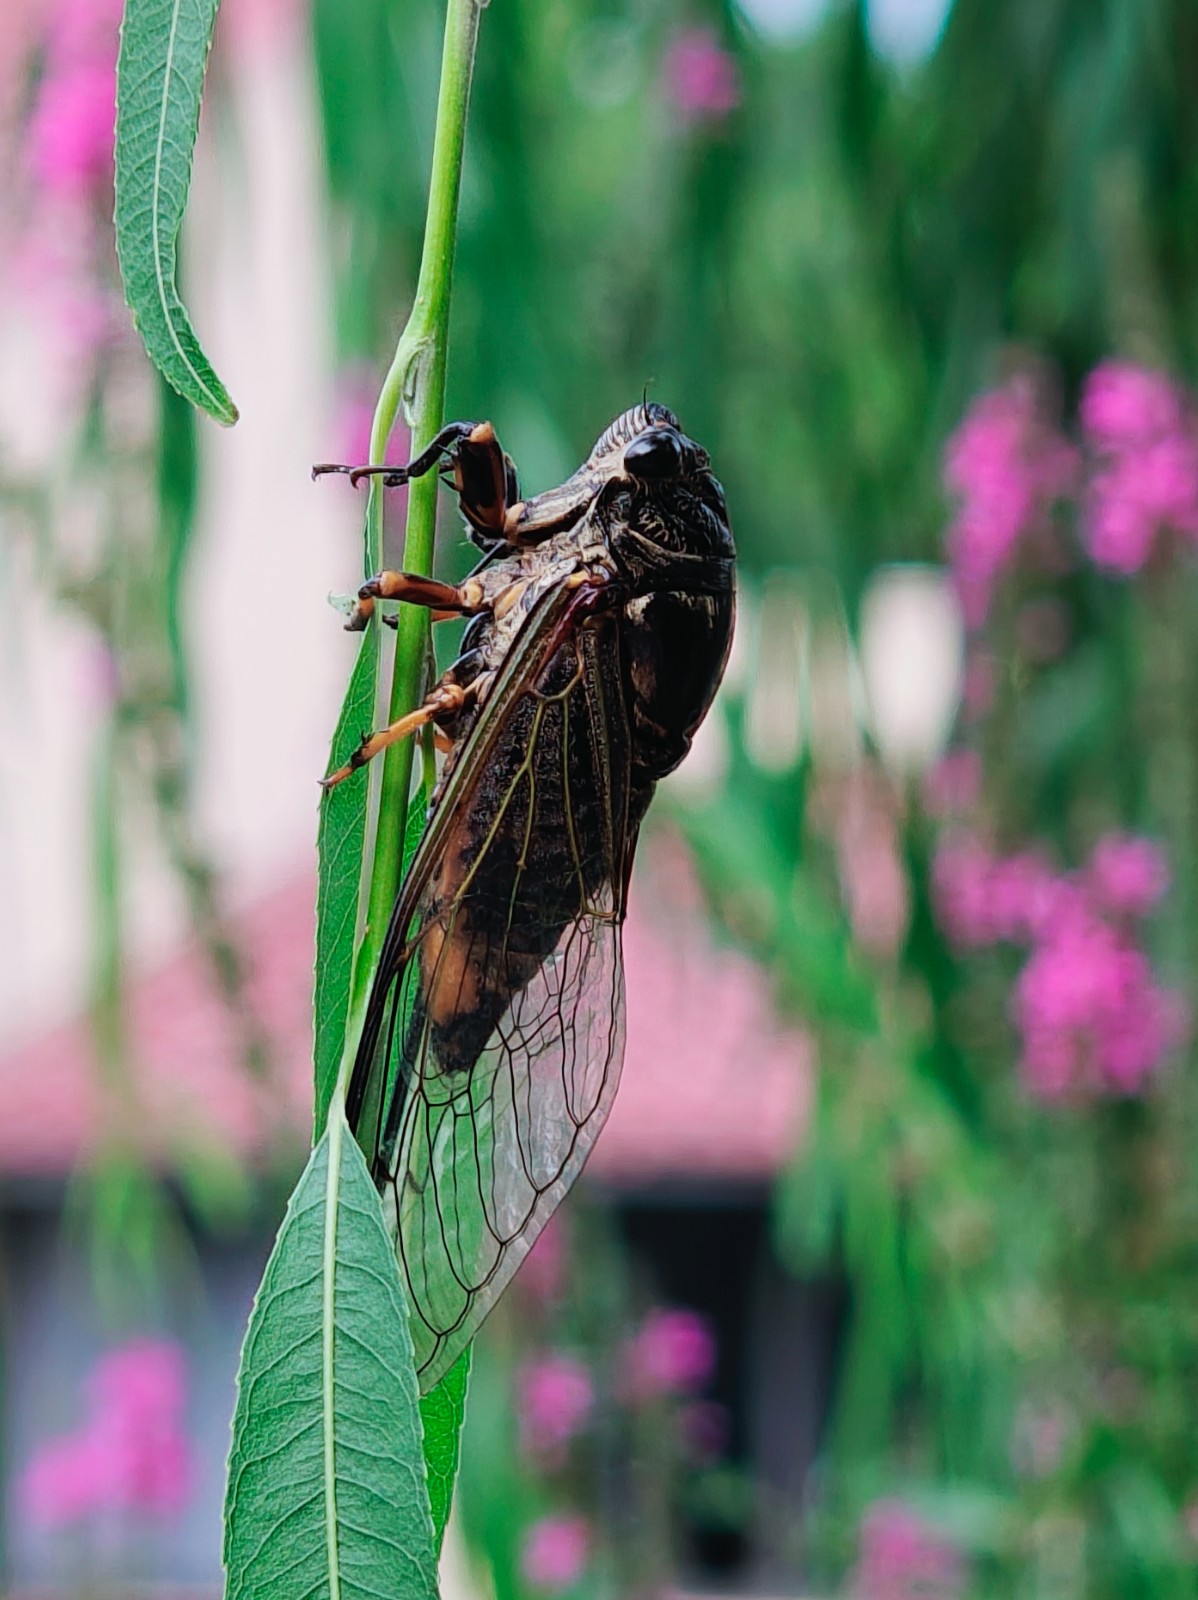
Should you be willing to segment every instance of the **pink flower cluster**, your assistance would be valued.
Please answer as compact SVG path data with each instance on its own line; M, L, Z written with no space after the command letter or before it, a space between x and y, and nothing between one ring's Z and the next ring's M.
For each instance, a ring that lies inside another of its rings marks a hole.
M895 1498L875 1501L863 1514L859 1534L859 1554L851 1590L858 1600L953 1600L961 1593L966 1575L964 1562L959 1552L907 1504Z
M29 190L27 203L19 208L20 232L9 241L1 290L33 308L51 332L47 350L48 372L65 405L79 402L91 379L95 355L128 325L115 288L116 275L110 222L115 103L115 74L121 0L55 0L47 7L41 39L41 70L26 126L22 162Z
M1157 986L1149 961L1125 931L1083 910L1057 920L1047 935L1034 950L1016 985L1013 1013L1023 1036L1022 1074L1042 1099L1058 1099L1076 1093L1134 1094L1142 1089L1162 1059L1184 1036L1184 1015L1178 996Z
M689 28L678 33L669 46L664 69L666 95L684 122L716 122L726 118L741 102L741 92L739 72L735 58L721 46L713 32L705 28Z
M683 1458L706 1465L718 1460L728 1445L729 1421L725 1408L702 1398L700 1392L715 1370L716 1342L708 1322L694 1311L658 1307L650 1311L623 1344L614 1385L604 1397L658 1427L663 1420L657 1412L643 1413L640 1408L669 1400L667 1421ZM591 1369L575 1356L557 1350L528 1361L517 1373L515 1384L522 1456L530 1477L549 1489L570 1462L569 1446L591 1426L598 1398ZM573 1588L587 1571L594 1534L585 1518L561 1510L542 1517L526 1529L521 1552L522 1573L531 1592L558 1596ZM559 1224L549 1235L550 1244L542 1262L548 1283L535 1283L533 1300L542 1302L560 1292L564 1250Z
M565 1354L554 1354L527 1365L519 1376L517 1385L522 1446L529 1455L554 1456L585 1426L592 1412L595 1395L589 1371L581 1361Z
M585 1573L590 1549L590 1525L582 1516L546 1516L531 1525L526 1533L521 1553L521 1569L527 1583L535 1592L557 1595L571 1589Z
M1021 1070L1030 1091L1046 1101L1079 1094L1132 1094L1138 1092L1186 1030L1179 997L1157 985L1149 961L1135 941L1134 922L1150 913L1168 888L1168 870L1160 848L1148 839L1115 833L1102 837L1081 874L1060 874L1036 851L995 857L975 835L957 832L944 839L933 865L933 892L941 922L959 948L978 948L1004 941L1033 947L1015 987L1012 1012L1023 1039Z
M1088 552L1097 565L1125 575L1139 571L1149 559L1164 528L1198 541L1198 429L1183 391L1164 374L1114 360L1101 365L1088 377L1079 411L1086 442L1098 462L1087 488L1084 538Z
M1044 422L1035 388L1029 380L1020 379L978 398L947 446L945 484L958 499L958 510L946 537L967 625L978 629L987 618L998 576L1012 565L1026 536L1043 524L1052 502L1073 490L1079 461L1074 449Z
M61 0L51 11L46 40L44 68L27 134L26 158L35 181L51 194L73 197L111 181L115 111L115 73L121 0Z
M135 1512L157 1516L174 1514L186 1504L193 1476L190 1446L182 1425L186 1394L184 1355L177 1344L140 1338L112 1351L97 1362L88 1380L89 1417L77 1431L44 1445L25 1468L19 1491L31 1519L44 1528L55 1529L109 1512Z
M1125 576L1141 571L1168 531L1198 544L1198 420L1184 390L1165 374L1126 362L1110 361L1099 365L1088 377L1081 397L1080 420L1089 475L1082 489L1082 539L1087 554L1099 567ZM1020 378L977 399L947 446L945 481L959 505L946 537L967 624L976 629L985 622L999 577L1013 565L1031 535L1045 527L1052 502L1073 495L1081 487L1078 452L1044 422L1032 383Z
M650 1312L624 1350L624 1388L629 1400L643 1402L666 1396L695 1393L709 1381L715 1369L716 1347L714 1336L706 1319L692 1311L660 1308Z

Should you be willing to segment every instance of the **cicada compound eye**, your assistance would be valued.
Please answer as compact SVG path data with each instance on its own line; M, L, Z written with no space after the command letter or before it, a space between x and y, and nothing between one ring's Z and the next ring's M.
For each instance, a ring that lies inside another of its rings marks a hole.
M657 480L679 476L683 469L683 447L676 430L663 427L648 430L632 441L625 449L623 459L625 471L631 476L644 480Z

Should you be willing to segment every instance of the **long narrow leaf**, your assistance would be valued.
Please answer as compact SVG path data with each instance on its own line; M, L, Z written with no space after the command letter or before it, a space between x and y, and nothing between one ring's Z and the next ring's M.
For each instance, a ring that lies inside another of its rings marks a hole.
M286 1595L318 1600L431 1600L437 1593L433 1527L421 1463L421 1425L406 1308L378 1199L363 1158L336 1108L293 1195L260 1288L243 1352L225 1511L226 1600L261 1600Z
M366 816L367 785L364 774L323 794L317 845L318 859L314 1011L315 1138L322 1134L340 1063L346 1028ZM330 769L343 765L371 725L374 715L375 676L378 645L377 628L373 627L364 635L333 738L330 757Z
M149 356L172 386L185 398L223 424L236 422L238 411L199 345L176 287L177 241L188 195L204 75L219 0L126 0L118 64L115 150L116 242L126 299Z

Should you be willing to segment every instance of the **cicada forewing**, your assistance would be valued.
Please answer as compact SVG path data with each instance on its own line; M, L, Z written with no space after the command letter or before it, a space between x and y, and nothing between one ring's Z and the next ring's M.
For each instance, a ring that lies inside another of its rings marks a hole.
M624 896L641 808L631 790L631 750L617 615L562 587L544 595L522 629L470 734L456 755L393 913L347 1100L350 1119L372 1162L389 1214L408 1294L420 1387L430 1389L451 1366L578 1175L611 1107L623 1059L624 1011L621 935Z

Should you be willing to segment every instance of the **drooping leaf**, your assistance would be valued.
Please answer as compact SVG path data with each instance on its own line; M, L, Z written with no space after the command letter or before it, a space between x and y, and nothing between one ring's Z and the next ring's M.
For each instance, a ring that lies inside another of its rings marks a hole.
M460 1443L470 1368L471 1350L468 1346L442 1380L419 1401L424 1431L424 1449L430 1505L433 1517L435 1548L440 1551L452 1503L453 1490L459 1462Z
M322 796L318 837L318 878L315 959L314 1010L315 1136L322 1134L341 1059L346 1025L366 816L367 786L364 774L359 780L340 784ZM344 763L373 722L378 630L370 628L364 636L333 737L330 756L330 770Z
M116 243L126 299L148 355L172 386L185 398L223 424L236 422L238 411L200 346L176 288L177 244L189 188L204 75L219 0L126 0L118 64L115 151L115 215Z
M317 1600L431 1600L437 1593L433 1526L421 1463L420 1417L407 1312L376 1190L341 1113L336 1109L292 1196L256 1300L241 1361L225 1511L226 1600L257 1600L287 1594Z

